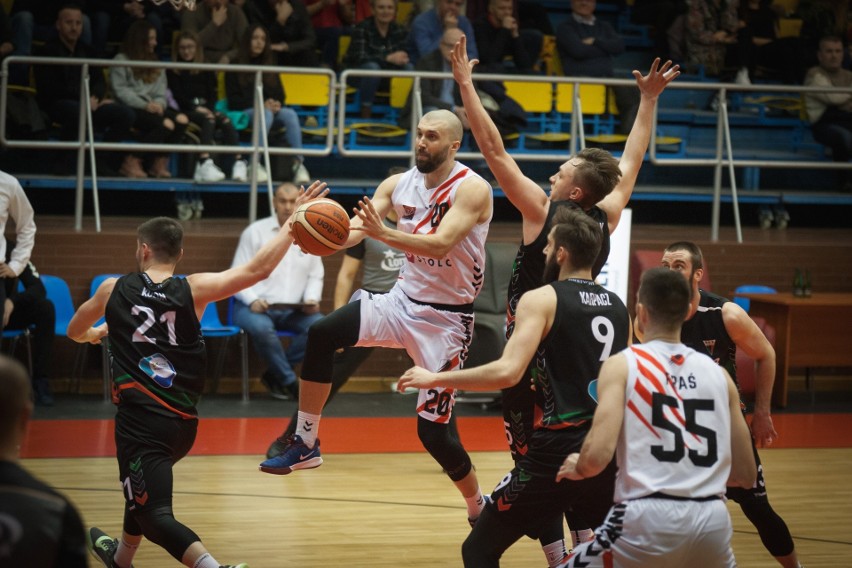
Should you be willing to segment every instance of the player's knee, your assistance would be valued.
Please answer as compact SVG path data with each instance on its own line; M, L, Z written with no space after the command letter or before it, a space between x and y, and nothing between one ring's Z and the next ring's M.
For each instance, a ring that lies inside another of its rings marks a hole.
M794 543L788 527L781 517L777 514L766 499L743 500L739 503L744 514L756 528L765 547L773 556L786 556L792 553L794 549Z
M447 425L438 424L419 417L418 422L418 436L423 446L436 461L440 464L452 481L459 481L468 475L473 467L469 456L458 440L452 436Z
M152 542L163 548L176 559L181 560L184 552L193 543L200 540L194 532L175 519L170 505L161 506L137 512L134 516L142 531L143 535Z

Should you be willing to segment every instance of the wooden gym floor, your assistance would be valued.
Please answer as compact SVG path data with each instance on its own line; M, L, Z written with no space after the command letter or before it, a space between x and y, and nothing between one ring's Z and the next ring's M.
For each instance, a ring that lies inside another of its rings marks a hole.
M246 405L235 396L210 396L202 400L199 435L193 452L175 468L175 509L177 517L198 533L219 562L247 562L254 568L345 566L369 567L414 566L461 566L460 546L469 531L462 499L434 461L422 450L416 438L413 397L390 393L341 393L325 412L321 436L325 463L319 469L278 477L256 471L268 443L280 432L296 405L257 395ZM852 397L849 392L819 392L814 400L795 392L788 408L773 415L781 439L773 448L761 450L771 502L790 528L806 567L852 567L852 491L848 484L852 453ZM123 503L113 451L111 405L85 395L60 395L53 408L39 408L22 451L24 466L62 491L77 504L87 525L97 525L113 535L120 531ZM458 404L460 435L472 455L484 491L494 487L511 467L498 411L474 405ZM729 504L734 524L734 548L740 566L760 568L777 566L762 546L755 531L733 502ZM525 538L508 551L501 565L516 568L546 565L538 544ZM145 541L134 562L136 568L178 566L162 549Z

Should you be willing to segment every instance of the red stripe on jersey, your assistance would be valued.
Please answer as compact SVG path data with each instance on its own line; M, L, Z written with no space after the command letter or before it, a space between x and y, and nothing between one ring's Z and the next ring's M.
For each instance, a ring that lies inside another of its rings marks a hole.
M132 381L118 386L113 390L115 391L114 398L118 391L121 391L129 389L134 389L139 391L148 396L156 402L170 411L185 419L197 419L197 417L177 409L168 404L142 385L134 381Z
M449 188L458 180L467 175L469 168L463 168L454 176L450 178L437 187L435 192L436 200L434 201L438 201L438 197L441 192Z
M631 410L642 423L658 438L660 438L659 434L654 428L646 419L642 413L631 399L627 403L627 408Z

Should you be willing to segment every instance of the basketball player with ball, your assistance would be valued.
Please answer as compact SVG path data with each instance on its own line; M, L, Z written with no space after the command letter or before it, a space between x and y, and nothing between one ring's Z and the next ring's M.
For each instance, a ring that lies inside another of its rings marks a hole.
M351 220L351 232L344 246L353 246L367 236L406 252L407 261L396 284L387 294L361 294L361 298L342 307L311 326L300 381L300 401L296 433L281 442L282 453L259 464L262 472L283 475L295 470L315 468L322 464L318 434L322 409L330 391L334 350L349 346L405 348L416 364L435 372L460 368L466 357L473 330L473 303L484 282L485 242L492 214L492 188L471 169L455 160L463 133L462 124L452 112L437 109L424 115L416 128L415 167L403 173L390 176L379 185L372 199L364 197ZM470 458L459 441L450 436L448 427L455 396L453 389L435 388L420 390L417 403L418 436L428 452L441 465L466 501L469 521L475 523L485 502ZM382 221L392 208L398 215L397 230L386 226Z

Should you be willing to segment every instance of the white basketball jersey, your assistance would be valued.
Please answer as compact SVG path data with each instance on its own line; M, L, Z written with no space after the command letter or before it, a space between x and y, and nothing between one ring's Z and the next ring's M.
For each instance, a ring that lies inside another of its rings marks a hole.
M614 497L616 502L643 497L657 492L679 497L694 498L724 495L731 465L730 429L731 423L727 382L722 370L710 358L683 345L656 341L633 346L621 352L627 357L628 373L625 396L626 404L624 420L617 448L618 471Z
M473 227L467 235L442 258L429 257L406 253L406 264L400 272L398 286L409 298L422 302L452 305L462 305L472 303L483 285L485 262L485 243L491 218L485 221ZM403 174L392 194L392 201L399 218L397 225L398 229L409 234L433 234L454 202L459 187L465 180L478 175L466 166L457 161L449 177L436 188L425 187L424 175L414 167Z

